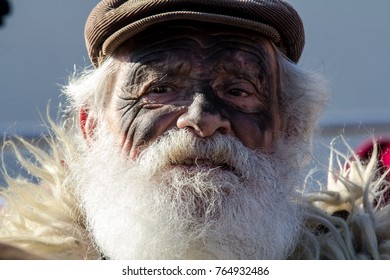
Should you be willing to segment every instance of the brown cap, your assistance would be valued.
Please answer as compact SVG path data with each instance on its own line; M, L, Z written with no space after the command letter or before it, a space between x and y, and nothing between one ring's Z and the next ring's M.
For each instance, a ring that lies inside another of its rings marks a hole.
M303 24L300 17L293 7L284 1L276 0L149 0L102 0L92 11L88 17L85 29L86 46L92 63L97 67L104 61L106 57L112 55L119 46L136 34L155 24L173 20L186 20L227 25L252 30L260 33L267 37L289 58L296 63L300 58L304 45L305 38Z

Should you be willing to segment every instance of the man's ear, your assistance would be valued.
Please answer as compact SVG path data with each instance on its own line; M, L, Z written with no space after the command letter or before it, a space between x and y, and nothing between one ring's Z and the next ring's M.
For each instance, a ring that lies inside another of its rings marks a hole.
M79 122L81 131L84 138L87 142L88 144L94 137L94 132L96 128L96 121L95 117L91 113L88 108L82 107L79 112Z

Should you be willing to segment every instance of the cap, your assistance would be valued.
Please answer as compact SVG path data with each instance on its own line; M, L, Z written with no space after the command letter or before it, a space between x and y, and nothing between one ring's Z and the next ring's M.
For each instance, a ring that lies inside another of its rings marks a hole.
M92 63L96 68L109 56L113 54L121 44L153 25L175 20L181 20L233 26L258 32L267 37L293 62L297 63L303 50L305 38L302 20L294 8L285 1L275 0L101 0L91 12L86 22L85 31L86 46Z

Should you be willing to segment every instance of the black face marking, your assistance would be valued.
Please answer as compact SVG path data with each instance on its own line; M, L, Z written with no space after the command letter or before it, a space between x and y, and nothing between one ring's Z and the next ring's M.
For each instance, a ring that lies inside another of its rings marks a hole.
M158 35L154 38L135 40L123 46L118 54L118 60L121 64L121 69L112 103L113 108L117 113L112 116L113 125L124 140L125 149L131 150L155 140L167 130L174 128L179 117L188 111L196 122L206 114L218 116L222 120L229 120L233 129L232 134L250 148L269 148L280 126L277 92L278 86L275 82L278 69L271 45L264 39L233 33L211 34L204 30L200 34L182 33L166 36Z
M214 91L210 85L210 81L205 80L194 91L194 101L192 102L197 102L201 110L212 114L217 114L219 111L222 104L220 103L222 103L219 99L215 94Z
M125 136L122 141L130 141L132 140L128 138L132 136L133 135L129 135L129 133L130 129L135 121L141 110L140 106L138 106L139 101L138 100L130 103L121 110L119 111L120 113L119 121L120 125L121 134Z

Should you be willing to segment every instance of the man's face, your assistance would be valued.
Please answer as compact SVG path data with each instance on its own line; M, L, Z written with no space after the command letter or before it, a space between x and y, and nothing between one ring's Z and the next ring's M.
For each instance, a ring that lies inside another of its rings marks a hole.
M181 28L165 34L143 37L123 45L118 52L119 68L114 88L107 109L108 126L125 152L133 159L137 157L138 153L168 130L175 129L189 129L199 137L203 138L212 137L217 133L234 136L250 149L258 149L266 153L271 153L280 135L281 123L277 96L279 76L274 48L268 40L248 35L229 32L210 32Z
M69 166L73 173L89 230L102 253L112 259L178 259L211 258L224 259L285 258L296 242L301 223L301 213L296 201L297 168L291 164L296 150L285 143L280 131L282 126L277 98L279 79L274 49L267 40L233 32L210 32L181 28L161 33L152 33L123 45L114 60L118 65L112 93L108 98L103 120L97 123L94 139Z

